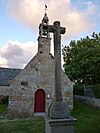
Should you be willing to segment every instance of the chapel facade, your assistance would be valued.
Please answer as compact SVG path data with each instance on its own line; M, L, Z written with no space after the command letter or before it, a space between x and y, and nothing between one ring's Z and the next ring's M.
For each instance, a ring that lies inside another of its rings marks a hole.
M9 97L8 109L8 113L10 116L14 116L18 115L23 116L23 115L27 116L30 115L34 115L34 113L45 113L47 110L49 106L55 98L54 91L54 72L55 74L54 65L54 58L52 54L50 52L51 40L50 35L47 28L49 23L49 20L46 13L45 14L40 25L39 26L38 48L38 52L37 53L29 62L25 67L25 68L19 71L19 72L14 79L10 81L10 86L7 88ZM64 102L67 102L69 109L72 110L73 108L73 82L71 82L67 75L66 75L62 69L61 68L62 78L62 97ZM1 90L1 86L0 88Z

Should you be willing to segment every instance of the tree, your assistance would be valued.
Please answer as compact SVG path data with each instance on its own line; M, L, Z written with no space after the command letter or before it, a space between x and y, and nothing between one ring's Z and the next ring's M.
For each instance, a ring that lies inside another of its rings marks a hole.
M64 62L64 68L65 72L69 77L72 81L76 81L76 82L80 83L80 82L87 85L90 84L96 84L100 83L100 33L98 34L97 34L94 32L93 31L92 37L81 38L80 40L75 41L75 40L70 42L69 46L65 46L62 51Z

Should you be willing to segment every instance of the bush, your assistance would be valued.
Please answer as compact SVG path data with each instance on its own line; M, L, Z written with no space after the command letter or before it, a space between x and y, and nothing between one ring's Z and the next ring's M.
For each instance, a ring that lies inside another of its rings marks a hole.
M100 84L95 84L97 85L91 85L85 86L85 89L91 89L93 92L95 96L95 98L100 98ZM75 95L79 95L84 96L84 85L80 85L76 84L73 86L73 92Z
M86 86L86 90L87 89L89 88L93 90L95 97L96 98L100 98L100 84L95 84L97 85L92 85Z
M84 86L76 84L73 86L73 92L75 95L79 95L84 96Z
M0 98L0 104L8 104L8 102L9 96L5 96L1 95Z

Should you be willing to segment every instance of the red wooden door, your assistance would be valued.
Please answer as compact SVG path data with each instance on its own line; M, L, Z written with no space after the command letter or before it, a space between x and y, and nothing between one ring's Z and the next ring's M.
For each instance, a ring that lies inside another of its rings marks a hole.
M35 113L40 112L45 112L45 91L41 89L38 89L35 93L35 100L34 111Z

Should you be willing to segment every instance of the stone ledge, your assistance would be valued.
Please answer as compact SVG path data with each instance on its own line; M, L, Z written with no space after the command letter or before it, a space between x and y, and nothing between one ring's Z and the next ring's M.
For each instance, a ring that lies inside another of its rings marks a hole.
M100 99L87 97L83 96L75 95L75 98L81 102L85 103L86 104L94 107L100 109Z
M71 118L63 119L47 119L49 118L45 119L46 123L45 129L46 133L74 133L74 125L77 119L70 117Z
M75 123L77 120L76 118L70 117L66 119L48 119L49 124L52 125L58 125L59 126L63 124L63 125L67 125L65 124L70 125L71 123L71 125Z

